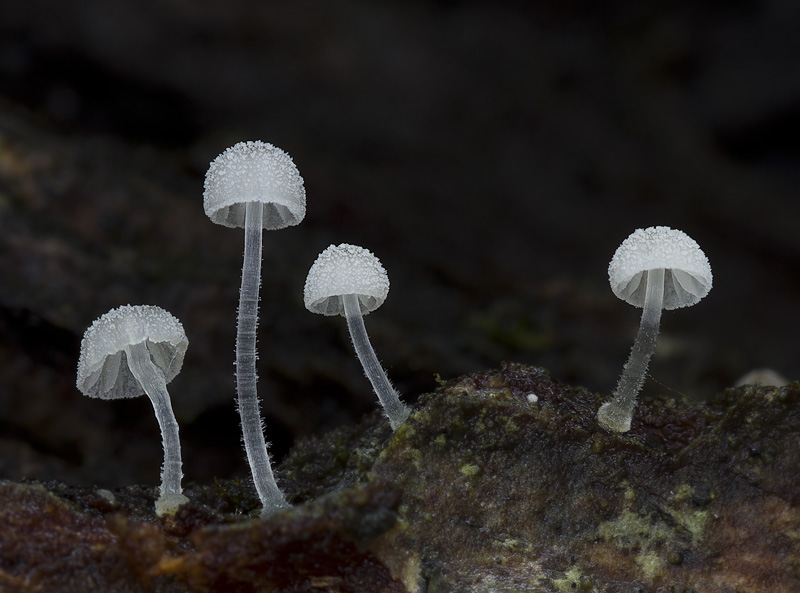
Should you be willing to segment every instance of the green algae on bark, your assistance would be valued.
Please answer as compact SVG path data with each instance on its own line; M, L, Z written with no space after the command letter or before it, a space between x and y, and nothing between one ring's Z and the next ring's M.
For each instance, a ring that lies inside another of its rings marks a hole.
M77 591L72 582L92 582L119 591L170 591L485 592L510 592L785 593L800 591L800 383L781 388L743 388L728 390L712 403L700 405L664 399L639 403L631 431L619 436L598 428L594 415L604 396L559 384L541 369L507 364L499 370L459 378L422 397L408 421L393 434L377 411L358 424L298 444L276 472L295 507L263 522L245 515L259 503L248 487L233 482L185 489L192 502L167 522L156 521L150 508L155 489L115 491L116 500L95 490L0 483L0 584L8 591Z
M411 591L584 591L743 592L800 590L800 426L800 387L731 389L708 406L663 399L640 403L631 432L621 436L598 428L594 415L604 397L557 383L544 370L508 364L499 371L475 374L449 383L422 399L407 423L386 441L368 475L400 487L403 493L397 525L378 541L379 555ZM365 447L349 440L350 450L363 451Z

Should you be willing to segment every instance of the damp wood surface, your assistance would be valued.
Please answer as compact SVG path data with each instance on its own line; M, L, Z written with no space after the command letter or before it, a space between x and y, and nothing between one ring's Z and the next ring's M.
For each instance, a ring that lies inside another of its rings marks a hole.
M458 378L421 397L407 423L393 434L377 412L358 423L297 444L276 472L294 507L267 520L257 519L258 499L249 483L228 480L186 488L190 502L173 517L158 521L152 511L157 489L143 486L106 490L96 487L74 487L58 482L0 482L0 590L12 592L132 591L177 592L444 592L751 593L794 593L800 588L800 386L730 388L709 403L697 404L667 399L644 401L637 408L630 433L618 436L599 429L594 416L603 396L557 382L542 368L508 364L498 369Z

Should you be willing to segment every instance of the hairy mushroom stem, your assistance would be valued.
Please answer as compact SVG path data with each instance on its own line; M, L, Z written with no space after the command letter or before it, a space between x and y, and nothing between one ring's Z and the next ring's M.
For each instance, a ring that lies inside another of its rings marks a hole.
M239 409L242 425L244 445L256 488L263 508L262 514L268 515L289 506L283 494L277 486L271 467L264 437L257 393L256 354L256 338L262 252L262 234L263 202L251 201L246 204L244 258L238 315L236 349L236 381Z
M164 374L152 361L146 342L140 342L126 347L125 351L131 373L139 382L152 403L161 432L164 451L164 459L159 499L156 503L156 512L160 515L175 509L189 500L181 493L182 467L178 426L171 405Z
M384 370L379 362L368 338L359 303L359 297L354 294L344 294L342 298L346 320L355 351L367 377L379 398L393 430L395 430L405 422L411 410L399 400L399 395L389 381Z
M608 429L618 432L629 431L636 398L643 385L648 365L656 347L663 304L665 268L658 268L646 271L646 289L642 316L639 329L629 357L624 367L612 401L602 405L598 413L598 421Z
M237 325L236 352L236 375L237 397L246 454L253 478L262 506L262 517L289 506L274 479L264 438L257 391L256 359L256 336L261 269L262 237L263 230L274 230L296 225L304 219L306 207L306 196L302 177L288 154L271 144L258 141L239 142L227 149L212 161L205 177L203 201L204 209L212 222L229 227L245 229L245 247Z
M331 245L321 252L309 270L304 287L304 302L307 309L313 313L325 315L343 315L346 319L355 351L365 373L378 397L393 430L399 428L409 416L410 410L399 399L399 394L391 385L375 354L367 335L362 316L379 308L387 297L390 286L388 275L377 257L371 251L359 246L343 243L339 245Z

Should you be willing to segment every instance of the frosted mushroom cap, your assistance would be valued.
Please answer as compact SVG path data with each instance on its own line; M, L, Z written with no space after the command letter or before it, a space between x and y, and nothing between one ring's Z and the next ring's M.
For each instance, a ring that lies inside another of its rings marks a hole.
M214 223L229 227L244 227L246 206L248 202L260 202L264 203L262 226L265 230L279 229L299 224L305 216L306 202L304 183L291 157L284 151L270 144L259 141L248 141L239 143L227 149L212 161L206 174L204 188L204 208L207 215Z
M376 256L368 250L358 246L343 243L337 246L331 245L320 254L309 270L304 289L304 300L306 308L312 312L328 316L345 315L342 299L342 295L353 294L358 296L362 315L365 315L381 306L388 294L390 284L387 273Z
M130 371L124 349L128 346L146 341L153 363L163 371L167 384L179 373L189 341L179 320L160 307L124 305L110 311L94 321L85 333L82 341L77 374L77 387L84 395L105 399L128 398L144 394L144 389Z
M663 308L669 310L693 305L707 295L712 286L712 272L707 258L696 242L683 232L667 227L650 227L645 229L638 229L623 241L613 256L608 269L609 280L612 290L617 297L637 307L643 307L647 282L645 274L648 270L665 268Z

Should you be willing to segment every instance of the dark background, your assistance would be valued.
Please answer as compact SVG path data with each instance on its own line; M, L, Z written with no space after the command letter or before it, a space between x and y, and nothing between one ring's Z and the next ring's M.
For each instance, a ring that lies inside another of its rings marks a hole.
M410 403L444 379L512 360L545 366L558 380L610 393L638 328L639 311L613 297L607 283L606 266L617 245L638 226L667 225L685 230L706 251L715 274L712 293L694 308L666 313L644 394L709 398L755 367L770 367L791 379L799 377L800 211L796 189L800 176L800 2L684 2L312 2L100 0L72 2L0 0L0 478L53 478L108 487L137 482L156 485L162 454L156 422L146 398L108 403L84 398L73 385L81 335L94 318L123 303L161 305L182 320L191 343L183 370L169 386L181 428L187 482L246 474L234 402L233 351L243 232L213 225L202 212L202 181L209 162L226 147L249 138L271 142L290 152L304 177L308 196L308 216L299 227L265 234L259 354L260 392L271 450L280 459L295 440L355 421L377 405L349 344L344 320L311 315L302 307L303 278L318 253L330 243L351 242L374 250L387 269L393 286L385 306L365 319L374 347L398 388Z

